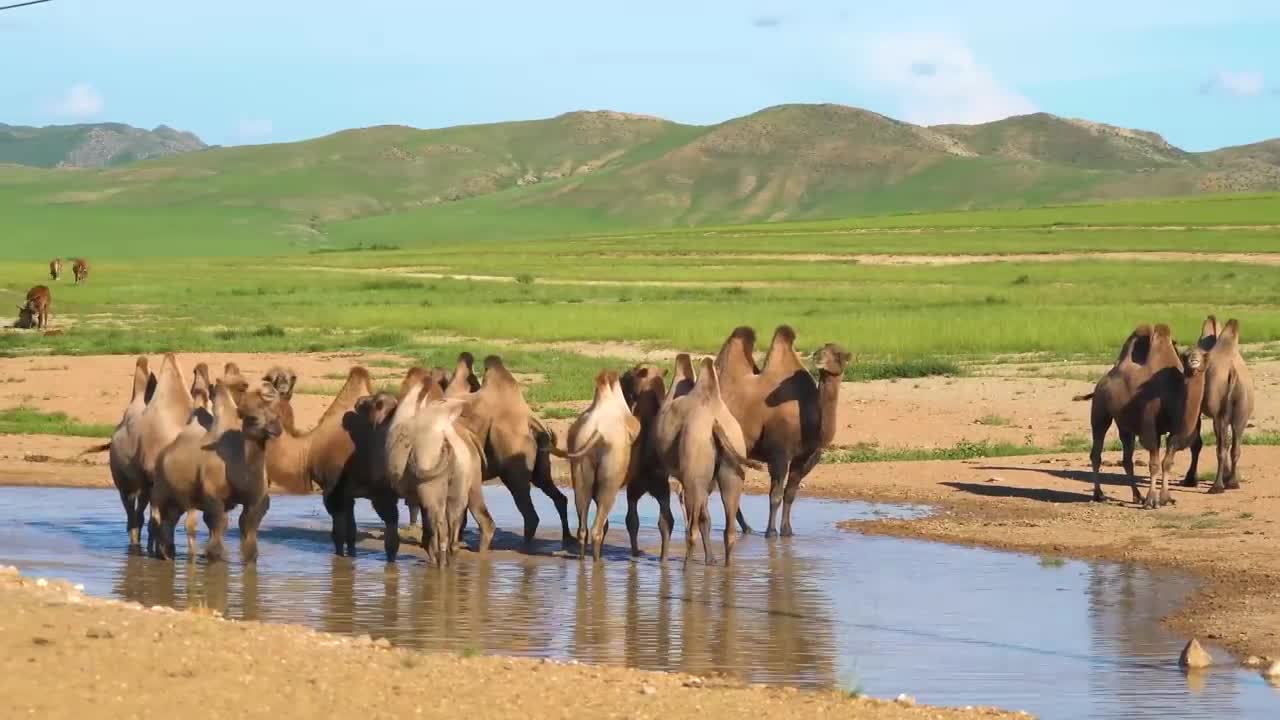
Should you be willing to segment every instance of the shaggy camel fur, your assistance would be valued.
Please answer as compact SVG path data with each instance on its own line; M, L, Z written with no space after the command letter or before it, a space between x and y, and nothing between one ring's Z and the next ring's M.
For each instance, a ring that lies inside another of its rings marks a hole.
M442 567L450 563L473 490L478 489L482 481L482 451L474 437L466 430L459 427L457 420L466 408L467 400L431 397L425 400L413 421L409 436L409 455L397 489L404 497L415 496L425 515L424 541L437 567ZM476 517L481 527L481 549L487 549L493 535L493 524L486 511ZM406 402L418 402L412 392Z
M1105 436L1114 421L1117 427L1123 449L1123 466L1130 479L1134 502L1153 509L1172 501L1168 489L1167 477L1176 451L1191 446L1199 431L1199 416L1205 384L1204 353L1197 346L1180 356L1166 325L1142 325L1135 329L1126 340L1114 366L1097 384L1093 392L1073 399L1092 401L1091 416L1093 444L1090 456L1094 486L1093 500L1101 502L1106 499L1101 487L1099 473ZM1146 500L1142 498L1133 469L1133 456L1135 435L1149 454L1150 485ZM1161 437L1168 435L1163 463L1159 462ZM1157 493L1157 472L1163 488Z
M634 444L640 432L640 422L631 412L624 397L618 373L602 371L596 376L593 401L571 426L568 436L568 450L578 456L569 463L578 517L578 534L579 556L584 557L589 538L595 561L601 561L608 516L620 490L628 483ZM587 524L590 505L594 499L596 506L596 515L588 536Z
M568 454L555 447L555 436L532 414L518 383L497 356L488 356L484 362L484 375L479 389L462 397L468 403L457 423L475 437L485 451L484 479L500 478L511 493L524 521L524 537L526 542L532 542L540 520L530 498L531 486L536 486L553 501L561 520L563 542L567 545L574 541L569 529L567 498L555 485L550 472L550 454L565 458ZM481 496L478 489L472 493L473 498Z
M1252 415L1254 400L1254 388L1251 374L1240 351L1239 323L1233 318L1224 326L1220 326L1215 316L1209 315L1203 325L1198 347L1206 353L1205 388L1201 410L1213 423L1217 453L1217 466L1214 483L1208 492L1216 494L1239 487L1238 465L1244 432ZM1198 461L1203 442L1198 429L1192 442L1190 467L1182 485L1192 487L1197 485Z
M171 559L175 556L174 533L177 518L185 512L201 509L210 535L205 552L209 561L222 560L228 510L243 505L239 520L242 560L250 563L257 559L257 530L270 505L266 472L265 443L282 433L282 425L272 406L279 397L274 386L263 381L251 390L242 377L220 378L213 392L213 426L207 431L193 425L184 430L160 455L152 495L153 528L159 526L160 541L156 545L160 558Z
M818 462L824 449L829 446L836 432L838 399L843 374L851 356L836 344L826 344L813 355L819 380L814 380L794 348L796 333L786 325L776 328L763 370L756 367L754 360L755 331L748 327L736 328L723 345L716 360L724 402L741 425L749 456L767 464L770 477L770 506L766 538L775 535L777 510L782 507L781 535L792 536L791 512L801 482Z
M719 488L725 512L724 548L726 565L730 564L732 549L736 541L734 524L744 483L744 468L757 465L745 457L746 449L740 426L721 398L717 373L711 358L704 358L697 382L692 391L665 404L659 414L654 439L657 450L668 473L675 476L683 487L684 508L686 523L686 568L693 550L695 527L700 532L706 565L714 563L709 541L710 524L709 497L713 490Z
M63 263L61 258L52 259L49 264L49 271L51 280L56 281L60 279L63 267Z
M14 324L14 328L25 329L37 328L44 330L47 326L51 304L51 294L49 288L43 285L33 286L27 293L24 305L18 305L19 317Z
M661 539L660 559L665 561L668 555L669 541L674 519L671 509L671 485L653 439L659 413L665 401L666 391L664 384L665 370L649 365L640 365L626 372L619 381L625 399L639 425L639 433L632 445L631 471L627 483L627 508L626 524L630 539L632 555L637 557L641 554L638 543L639 523L638 503L645 493L651 495L659 504L658 526ZM678 366L681 360L688 366L689 355L681 355L677 361Z
M331 515L334 553L342 557L345 546L348 556L355 556L356 527L354 517L354 507L356 498L368 498L384 522L384 548L388 561L395 561L399 543L398 514L396 510L398 499L386 478L384 452L385 432L398 403L397 396L380 392L357 400L353 410L344 416L343 425L352 441L354 449L335 486L325 492L324 502Z

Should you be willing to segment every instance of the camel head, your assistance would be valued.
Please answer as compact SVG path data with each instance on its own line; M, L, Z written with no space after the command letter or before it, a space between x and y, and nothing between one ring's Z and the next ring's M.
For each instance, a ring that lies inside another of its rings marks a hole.
M242 423L242 431L246 437L260 443L280 436L284 430L276 404L282 397L272 382L264 380L255 387L246 389L237 408L237 413ZM223 381L219 380L219 389Z
M394 395L386 392L380 392L373 395L360 398L355 405L354 412L359 416L371 427L377 427L390 421L400 400Z
M1197 345L1189 348L1180 354L1183 365L1184 373L1188 378L1192 378L1204 370L1207 364L1206 359L1206 352Z
M642 365L625 372L620 381L624 399L634 415L639 418L655 418L660 410L666 394L664 379L666 373L665 369L649 365Z
M297 379L296 372L282 366L274 366L263 376L262 380L272 385L276 391L279 399L290 402Z
M13 327L21 329L29 329L37 326L36 312L31 303L17 306L19 313L18 319L14 323Z
M846 368L853 356L838 345L831 343L826 343L813 354L812 359L820 374L843 377Z

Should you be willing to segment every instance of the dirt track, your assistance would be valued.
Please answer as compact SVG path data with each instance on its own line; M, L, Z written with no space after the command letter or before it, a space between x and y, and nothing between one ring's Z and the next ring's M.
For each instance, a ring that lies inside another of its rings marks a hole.
M90 598L61 582L38 584L7 569L0 571L0 690L5 717L37 717L43 720L122 717L202 719L320 717L403 718L721 718L866 718L875 720L956 719L1016 716L995 710L947 710L888 701L851 698L839 692L801 692L793 689L748 687L718 679L608 667L563 664L496 657L465 657L392 648L372 639L339 637L295 626L225 621L215 617Z

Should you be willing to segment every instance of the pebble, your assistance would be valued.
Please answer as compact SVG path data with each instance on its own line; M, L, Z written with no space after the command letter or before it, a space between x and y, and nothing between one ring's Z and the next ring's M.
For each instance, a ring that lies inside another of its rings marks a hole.
M370 635L366 634L361 635L356 637L354 641L357 645L365 646L373 643L372 639Z
M1179 663L1180 667L1188 669L1201 669L1209 667L1214 662L1211 656L1193 637L1184 648L1179 658Z
M86 638L93 639L112 639L114 636L110 630L105 628L88 628L85 633Z
M912 706L916 703L915 699L908 695L904 693L898 695L895 699L896 702L903 705Z
M1245 659L1243 664L1247 667L1261 667L1267 663L1264 658L1257 656L1250 656Z
M48 586L48 581L44 578L38 578L35 582L36 586L42 588Z
M696 677L686 680L684 683L684 687L691 688L700 688L704 687L705 683L704 679Z
M1280 679L1280 660L1277 660L1270 663L1270 665L1261 673L1268 678Z
M653 686L649 685L642 685L640 692L645 695L654 695L657 693L657 689Z
M378 638L373 644L377 647L383 649L387 649L391 647L391 642L387 638L383 637L384 638Z

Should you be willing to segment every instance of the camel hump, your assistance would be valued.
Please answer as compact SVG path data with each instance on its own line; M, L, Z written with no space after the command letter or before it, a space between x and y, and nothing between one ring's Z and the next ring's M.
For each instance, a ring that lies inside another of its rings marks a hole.
M462 351L457 358L457 364L464 365L470 371L474 366L474 355L467 351Z
M675 363L675 372L676 380L685 379L693 379L694 376L692 367L691 356L687 353L681 353L676 356Z
M403 401L411 389L420 384L428 377L428 371L419 366L414 366L408 370L401 384L397 397L398 401Z
M1239 344L1239 323L1237 319L1232 318L1223 326L1218 335L1219 342L1229 344Z
M371 375L367 369L361 366L353 366L349 372L348 376L347 383L360 383L372 385L372 379Z
M1200 339L1215 337L1220 334L1220 328L1216 316L1210 313L1202 324Z
M699 376L695 385L695 389L701 389L709 395L718 397L720 392L718 381L718 377L715 370L714 358L706 357L701 360Z
M775 343L781 342L793 347L797 336L795 330L789 325L784 324L777 327L775 330L773 341Z
M1171 330L1169 326L1165 324L1157 324L1154 328L1154 336L1157 338L1171 338L1172 336Z
M426 391L420 400L420 403L431 402L444 399L444 391L441 385L436 382L428 382L426 385Z
M750 347L754 345L756 341L756 334L753 328L749 326L739 326L732 331L729 338L731 340L737 340L742 342Z
M497 355L489 355L484 358L483 366L486 371L493 370L506 370L505 366L501 357Z

